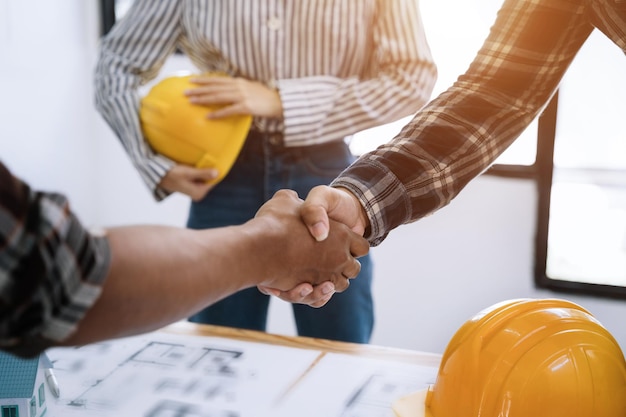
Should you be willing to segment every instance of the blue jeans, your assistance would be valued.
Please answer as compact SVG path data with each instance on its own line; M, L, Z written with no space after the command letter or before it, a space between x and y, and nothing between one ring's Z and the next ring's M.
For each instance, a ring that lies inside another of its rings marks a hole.
M277 190L285 188L295 190L301 198L305 198L310 189L317 185L327 184L355 159L348 147L343 141L320 145L296 148L286 148L279 145L272 145L267 135L251 132L238 158L228 175L199 202L192 202L187 225L189 228L200 229L242 224L253 217L260 206L270 199ZM342 293L335 294L324 307L316 308L298 304L293 305L294 318L299 335L304 336L368 344L373 328L374 320L372 291L372 263L369 255L359 258L362 267L359 276L351 281L348 289ZM192 316L189 320L194 322L265 331L270 297L259 292L257 288L250 288L239 292L222 300Z

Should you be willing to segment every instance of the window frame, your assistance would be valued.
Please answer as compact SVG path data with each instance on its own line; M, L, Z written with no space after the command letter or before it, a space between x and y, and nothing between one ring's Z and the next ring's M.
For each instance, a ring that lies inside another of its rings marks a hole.
M115 24L117 21L116 4L116 0L100 0L100 36L103 36L107 34ZM183 54L183 52L177 47L174 52L176 54Z
M548 239L554 166L554 157L559 96L557 90L539 117L537 131L537 150L534 164L528 166L520 165L494 165L484 174L512 178L523 178L532 180L536 183L538 196L536 210L537 210L534 258L534 280L536 287L553 291L581 295L588 295L619 299L626 299L626 287L603 284L564 280L549 276L547 272Z
M33 396L29 402L30 412L32 416L36 416L37 414L37 401L36 396Z
M626 299L626 286L621 286L564 280L549 276L547 272L548 238L551 203L551 194L553 182L554 162L558 99L556 94L551 104L542 115L538 132L537 163L537 173L536 180L538 193L537 210L537 225L535 241L535 263L534 270L536 287L549 289L555 291L574 294L598 296L617 299Z
M46 398L45 397L45 388L44 383L41 383L38 390L39 402L39 407L42 407L45 402Z
M100 9L101 23L100 32L102 36L108 33L111 28L112 28L116 21L115 4L115 0L100 0Z
M3 417L19 417L19 407L15 405L2 405L4 406L0 406L0 416Z

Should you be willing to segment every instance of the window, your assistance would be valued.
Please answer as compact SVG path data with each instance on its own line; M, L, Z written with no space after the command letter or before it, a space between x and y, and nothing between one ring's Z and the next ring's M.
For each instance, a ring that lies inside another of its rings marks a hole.
M135 0L100 0L101 35L107 34L118 20L122 18L133 4ZM174 53L181 54L183 53L177 48Z
M39 388L38 392L39 396L39 406L41 407L45 402L45 388L43 383L42 383Z
M621 50L596 29L582 49L564 77L559 90L544 111L484 174L526 179L537 182L538 192L537 230L535 237L535 281L538 286L557 290L626 298L626 143L623 122L626 111L626 60ZM439 77L433 97L452 84L466 69L483 42L502 2L491 0L470 3L459 0L450 0L446 2L420 2L429 43L439 70ZM411 120L411 116L397 122L358 133L352 138L351 149L357 155L370 151L393 137Z
M37 397L33 396L30 401L30 415L32 416L36 416L37 414L37 403L36 398Z
M468 2L464 0L449 0L444 2L434 1L420 3L422 18L431 52L438 67L438 78L433 93L433 98L452 85L459 75L465 72L487 36L502 2L501 0L482 0L478 2ZM495 175L522 177L533 177L537 142L537 123L535 122L501 155L488 173ZM350 143L350 148L355 155L360 155L373 149L390 140L411 120L412 115L396 122L373 128L355 134Z
M626 298L626 145L624 123L626 111L626 98L623 93L626 89L626 60L621 50L597 30L590 37L566 74L560 88L557 113L553 114L555 126L552 137L545 137L547 145L538 155L544 170L539 182L540 190L537 241L536 281L539 286L561 290Z
M1 417L19 417L19 413L18 408L19 407L10 405L11 406L2 406L0 409L1 413Z
M101 14L101 33L106 34L111 28L119 18L123 16L131 5L134 0L100 0Z

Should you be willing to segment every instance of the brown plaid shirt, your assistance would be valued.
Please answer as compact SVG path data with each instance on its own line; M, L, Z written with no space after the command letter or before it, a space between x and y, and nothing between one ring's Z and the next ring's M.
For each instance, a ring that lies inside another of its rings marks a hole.
M515 140L540 112L552 96L570 63L594 28L601 31L626 53L626 0L507 0L503 4L488 37L469 68L450 88L423 108L397 136L380 148L363 156L343 173L332 185L351 189L366 208L371 224L371 231L367 237L373 245L379 244L391 230L400 225L417 220L445 206L474 178L482 172Z

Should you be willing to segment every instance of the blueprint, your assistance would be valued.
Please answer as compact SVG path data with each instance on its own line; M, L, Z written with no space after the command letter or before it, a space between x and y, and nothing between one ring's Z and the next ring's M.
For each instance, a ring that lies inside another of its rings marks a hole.
M392 403L399 398L419 390L425 389L436 381L437 368L415 365L394 361L373 359L350 355L329 353L325 355L309 373L290 393L281 404L277 415L305 417L321 416L340 417L394 417L391 407ZM325 400L310 408L303 407L312 396L319 396Z
M373 359L363 357L216 337L194 336L162 332L153 333L74 348L55 348L47 350L60 386L61 396L49 409L50 417L95 416L180 417L314 417L393 417L390 404L397 398L423 388L434 382L437 369L398 362Z

